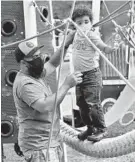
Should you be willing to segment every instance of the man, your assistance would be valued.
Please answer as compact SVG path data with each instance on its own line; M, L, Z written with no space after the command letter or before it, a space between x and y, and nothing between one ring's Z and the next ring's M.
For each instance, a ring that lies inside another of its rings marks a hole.
M24 42L19 44L15 52L15 56L18 63L20 63L20 70L17 75L14 82L13 87L13 94L15 105L17 110L19 127L18 139L19 145L24 155L27 162L45 162L49 136L52 119L52 115L54 110L55 92L53 95L46 81L46 77L52 73L60 63L60 59L61 55L62 47L59 48L54 55L50 58L48 62L47 62L42 58L42 54L40 53L40 49L42 46L37 47L31 42ZM50 147L49 158L50 162L61 162L62 156L62 151L60 146L60 142L59 135L60 127L59 118L60 120L59 111L57 108L52 136L52 139ZM82 82L81 76L83 75L79 72L69 75L61 86L58 91L57 104L58 107L64 98L69 89L77 84ZM74 32L70 32L67 36L65 47L65 52L68 47L72 42L74 36Z

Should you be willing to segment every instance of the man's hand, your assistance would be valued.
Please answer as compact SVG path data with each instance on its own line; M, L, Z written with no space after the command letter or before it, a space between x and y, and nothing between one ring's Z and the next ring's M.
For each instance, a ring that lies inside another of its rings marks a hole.
M78 72L73 73L75 74L69 74L71 75L67 76L64 82L61 86L58 91L57 101L57 105L58 107L63 100L67 93L69 89L77 85L78 83L79 85L82 81L82 73ZM56 93L53 94L48 96L42 97L32 104L31 103L31 107L40 112L41 113L46 113L46 111L50 111L50 112L54 110L54 105L56 94Z
M66 39L65 48L68 48L70 44L72 44L74 37L76 31L74 30L69 29L68 32Z
M55 55L52 55L49 61L45 64L44 65L45 72L45 76L47 76L51 74L56 68L60 63L62 52L62 44L61 47L53 54ZM75 31L71 30L69 30L67 35L65 44L65 48L66 50L73 41L75 33ZM63 57L65 57L66 51L65 49L64 53L65 52Z
M83 74L79 72L74 72L76 73L71 74L68 76L66 78L63 85L64 85L70 89L71 88L77 85L78 83L79 85L82 81L82 76Z

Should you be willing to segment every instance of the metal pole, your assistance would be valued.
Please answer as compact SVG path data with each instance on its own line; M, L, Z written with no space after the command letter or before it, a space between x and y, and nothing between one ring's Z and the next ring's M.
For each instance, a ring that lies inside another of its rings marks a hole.
M50 14L51 24L55 24L54 23L53 15L52 4L52 0L49 0ZM55 35L55 31L52 31L52 44L54 47L54 53L56 50L56 42ZM54 25L52 25L52 26L53 26Z
M46 162L48 162L48 156L49 158L48 154L49 156L49 151L51 140L53 130L54 120L56 112L57 106L57 100L59 87L60 75L62 65L63 59L65 48L66 37L68 30L69 26L69 22L67 22L66 29L65 28L65 33L63 42L61 58L60 63L58 76L57 89L55 97L54 105L54 109L52 121L50 132L49 136L48 145L47 151L46 154ZM75 0L74 0L70 14L70 16L68 17L72 18L73 11L75 6Z
M52 8L52 0L49 1L49 7L50 7L50 18L51 18L51 24L54 24L54 19L53 19L53 8ZM63 159L64 161L63 162L67 162L67 150L66 150L66 145L62 142L63 154L64 154L64 157L63 157L64 159ZM54 53L56 51L56 35L55 35L55 31L52 32L53 40L52 40L52 43L54 47ZM61 119L63 119L63 115L62 112L60 111ZM62 31L60 31L61 33ZM57 73L58 74L58 72ZM57 76L58 77L58 75ZM57 78L58 79L58 78ZM61 109L60 109L61 110Z
M102 2L100 0L92 0L92 11L94 15L93 25L94 23L99 22L100 19L100 3ZM94 30L99 31L99 27L98 27ZM97 11L95 12L95 11ZM95 14L94 13L95 13Z

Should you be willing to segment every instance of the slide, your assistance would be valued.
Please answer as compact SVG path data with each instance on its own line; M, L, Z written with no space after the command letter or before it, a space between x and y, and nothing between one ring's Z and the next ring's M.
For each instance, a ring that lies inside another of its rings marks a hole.
M106 125L107 127L111 125L117 121L117 120L121 119L124 115L130 108L135 101L135 93L133 89L131 89L127 84L124 89L121 93L115 104L113 106L105 115L105 119ZM131 56L129 60L129 81L135 88L135 56Z
M110 126L111 125L121 118L129 109L135 101L135 93L127 84L124 89L121 93L115 104L113 106L105 115L105 118L106 126ZM135 77L131 78L130 77L129 81L135 88Z

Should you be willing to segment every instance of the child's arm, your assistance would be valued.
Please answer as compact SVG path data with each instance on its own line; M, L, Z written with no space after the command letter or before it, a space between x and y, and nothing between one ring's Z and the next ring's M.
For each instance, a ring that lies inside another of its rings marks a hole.
M107 45L108 46L104 47L103 52L108 54L113 52L117 49L115 48L113 48Z
M94 32L90 32L89 37L94 44L102 51L106 53L111 53L115 51L116 49L111 47L104 43L98 35Z

